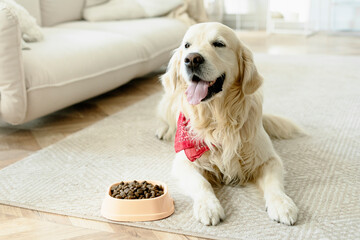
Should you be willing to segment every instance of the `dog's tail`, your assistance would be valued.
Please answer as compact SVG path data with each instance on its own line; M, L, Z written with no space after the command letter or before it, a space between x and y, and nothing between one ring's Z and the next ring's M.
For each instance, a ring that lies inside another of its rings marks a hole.
M280 139L288 139L295 138L295 137L307 135L303 129L296 124L294 123L290 120L279 116L271 115L266 115L264 114L262 119L263 125L263 126L265 130L271 138Z

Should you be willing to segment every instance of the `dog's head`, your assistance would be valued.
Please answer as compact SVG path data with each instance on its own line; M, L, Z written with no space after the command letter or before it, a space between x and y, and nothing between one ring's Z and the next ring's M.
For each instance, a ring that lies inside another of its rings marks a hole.
M262 84L262 78L258 73L254 64L250 50L240 42L233 30L219 23L204 23L191 26L185 35L181 45L175 52L170 62L166 76L169 82L164 85L173 88L180 85L186 85L186 94L188 102L193 105L212 100L226 93L232 88L236 88L245 95L253 94Z

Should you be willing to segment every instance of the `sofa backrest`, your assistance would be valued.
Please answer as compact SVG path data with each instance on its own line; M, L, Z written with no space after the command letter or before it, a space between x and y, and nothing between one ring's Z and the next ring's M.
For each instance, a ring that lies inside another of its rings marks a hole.
M40 1L42 24L43 27L52 26L64 22L78 20L82 20L82 13L85 6L85 0L40 0Z
M36 18L38 24L45 27L51 26L65 22L78 20L82 20L82 13L86 3L86 0L14 0L28 10L31 15ZM100 0L92 0L88 2L97 2Z

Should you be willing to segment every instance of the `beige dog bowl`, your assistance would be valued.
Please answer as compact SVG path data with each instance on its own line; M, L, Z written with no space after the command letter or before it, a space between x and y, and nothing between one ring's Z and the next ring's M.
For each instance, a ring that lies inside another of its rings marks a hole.
M167 217L171 215L174 211L174 206L173 199L169 196L167 185L162 182L156 181L146 181L155 185L161 185L164 190L164 194L158 197L149 199L119 199L111 197L111 188L113 185L117 185L120 183L115 183L109 186L102 204L101 211L102 216L108 219L116 221L150 221L162 219Z

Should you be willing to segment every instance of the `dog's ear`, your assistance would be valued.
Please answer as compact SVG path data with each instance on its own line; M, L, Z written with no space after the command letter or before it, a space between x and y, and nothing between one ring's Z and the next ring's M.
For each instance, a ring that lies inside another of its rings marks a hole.
M263 82L263 78L258 72L253 60L253 57L251 52L245 45L240 42L240 48L238 52L239 56L239 76L243 93L246 95L248 95L252 94L261 86Z
M161 81L165 91L168 92L174 92L177 87L178 83L179 85L178 78L180 75L180 60L181 56L180 49L175 49L172 56L170 60L165 74L161 76Z

